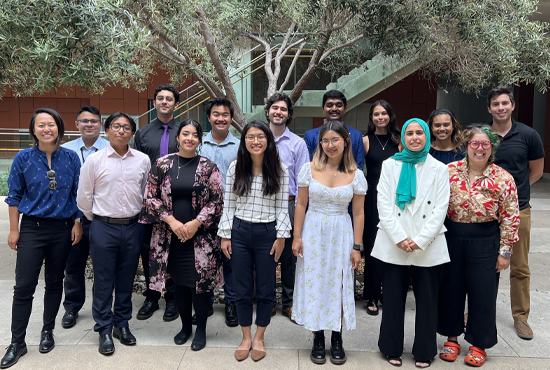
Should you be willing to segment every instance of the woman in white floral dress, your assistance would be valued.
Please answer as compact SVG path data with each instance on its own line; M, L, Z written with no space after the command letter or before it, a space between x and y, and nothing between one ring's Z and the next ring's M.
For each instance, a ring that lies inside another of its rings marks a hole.
M331 345L331 362L335 364L345 364L346 358L342 345L342 326L349 330L356 328L353 282L353 270L359 265L364 221L364 196L368 187L362 171L358 169L352 155L350 137L345 125L339 121L327 121L319 133L320 140L312 161L303 166L298 177L298 201L296 206L294 232L293 253L298 257L297 261L293 311L292 318L299 324L314 332L314 342L310 358L315 364L326 363L324 329L332 330ZM353 225L347 209L351 201L353 208Z

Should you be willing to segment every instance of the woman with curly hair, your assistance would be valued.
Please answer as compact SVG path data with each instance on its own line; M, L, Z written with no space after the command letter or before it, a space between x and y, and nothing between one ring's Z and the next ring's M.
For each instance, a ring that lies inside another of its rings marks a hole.
M445 164L465 158L465 154L462 145L462 128L455 115L451 110L445 109L437 109L432 112L427 123L430 129L431 143L431 147L429 153L436 159Z

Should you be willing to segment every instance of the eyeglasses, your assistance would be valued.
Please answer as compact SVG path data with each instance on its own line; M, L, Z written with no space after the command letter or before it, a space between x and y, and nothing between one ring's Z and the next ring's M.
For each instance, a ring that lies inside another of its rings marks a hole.
M264 135L260 135L256 136L252 135L248 135L245 137L247 141L252 142L254 142L257 138L258 142L262 142L266 140L268 138Z
M125 132L130 132L132 131L132 127L129 125L120 125L115 123L110 126L114 131L119 131L122 127L124 131Z
M82 123L84 125L93 124L91 125L96 125L102 121L95 119L87 120L89 119L80 119L82 120L77 120L77 122Z
M470 141L469 144L470 148L474 149L472 150L477 150L481 145L482 149L486 150L490 149L493 145L490 141L486 140L488 141L477 142L479 141Z
M171 97L157 96L156 100L160 102L164 101L165 99L168 102L173 102L175 99Z
M56 190L57 186L57 183L55 179L55 171L53 170L49 170L47 173L47 177L50 181L48 185L49 189L52 190Z
M321 143L323 147L326 147L330 145L331 142L333 146L335 146L339 145L342 140L338 138L334 138L330 140L326 139L321 140Z

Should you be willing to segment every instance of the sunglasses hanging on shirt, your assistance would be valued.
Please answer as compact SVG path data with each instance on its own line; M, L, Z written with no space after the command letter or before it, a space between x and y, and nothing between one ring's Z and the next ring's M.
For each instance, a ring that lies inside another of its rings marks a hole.
M52 190L56 190L57 186L57 183L55 179L55 171L53 170L49 170L47 173L47 177L50 181L48 185L49 189Z

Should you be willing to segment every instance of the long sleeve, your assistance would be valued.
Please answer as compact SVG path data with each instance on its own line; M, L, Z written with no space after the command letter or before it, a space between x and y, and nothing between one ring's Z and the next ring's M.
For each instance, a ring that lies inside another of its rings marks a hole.
M212 169L208 182L208 201L200 211L196 218L205 227L212 227L217 225L223 212L223 177L217 166L214 163Z
M315 152L317 145L316 136L316 131L314 130L310 130L305 133L304 138L309 154L310 161L312 160L314 152Z
M163 169L164 167L159 166L160 159L156 162L155 162L149 172L145 192L140 218L140 222L143 223L150 224L162 221L165 218L173 214L168 208L166 202L166 196L163 191L165 176ZM166 163L167 168L171 167Z
M80 170L80 174L77 193L77 206L83 213L86 218L91 221L93 218L93 197L94 193L95 173L95 163L90 157L90 160L86 161Z
M394 217L392 212L394 205L392 202L390 181L397 181L397 179L392 179L391 177L392 170L390 166L394 166L394 163L390 161L385 161L382 166L381 174L377 190L378 190L377 201L377 206L379 214L380 224L394 245L406 239L407 235L398 220Z
M513 178L510 176L509 180L503 184L503 190L500 195L498 205L498 215L501 239L500 246L500 252L508 251L512 251L513 243L519 240L518 230L520 219L520 213L518 203L518 198L516 186Z
M18 207L22 199L26 186L26 182L24 176L22 157L18 154L13 161L8 179L8 185L9 191L5 201L10 207Z
M279 191L276 196L275 205L276 222L277 238L289 238L292 227L289 215L288 214L289 181L288 169L284 164L283 167L283 174L281 186Z
M434 200L434 208L427 221L422 228L419 234L413 237L412 240L424 251L433 241L440 232L442 226L448 209L450 194L450 187L448 171L448 166L441 166L438 170L436 187L437 189L437 196Z
M71 163L72 170L75 175L73 178L73 183L71 193L75 199L76 199L78 192L80 178L81 166L80 160L75 153L71 153L73 158L71 159L73 159ZM81 217L83 215L82 211L77 208L76 213L75 211L74 217L77 218Z
M360 170L363 170L364 164L364 160L365 156L364 147L361 134L359 130L354 136L352 144L352 149L355 160L357 165Z
M221 238L225 238L230 239L234 215L235 215L236 203L236 196L233 191L233 187L235 179L235 169L236 161L233 161L230 165L227 172L225 191L223 212L222 217L219 224L218 234Z

